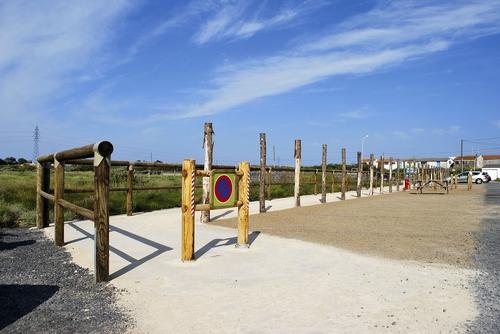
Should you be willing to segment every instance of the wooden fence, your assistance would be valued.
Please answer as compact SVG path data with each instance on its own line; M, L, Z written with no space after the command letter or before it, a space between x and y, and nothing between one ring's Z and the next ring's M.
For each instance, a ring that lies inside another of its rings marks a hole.
M108 140L44 156L37 157L37 197L36 201L37 223L37 228L43 228L49 225L48 209L50 201L54 203L54 232L56 245L64 246L64 209L70 210L86 218L94 221L95 231L94 237L95 251L95 274L96 282L108 281L109 275L109 186L110 160L113 146ZM90 157L94 167L94 209L90 210L76 205L64 199L64 180L65 164L77 159L85 159ZM51 162L54 169L54 194L49 193Z

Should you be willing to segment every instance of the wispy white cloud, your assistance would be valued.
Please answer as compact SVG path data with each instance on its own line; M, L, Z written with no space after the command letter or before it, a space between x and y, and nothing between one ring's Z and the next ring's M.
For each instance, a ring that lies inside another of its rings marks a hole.
M6 1L0 2L0 106L0 114L3 120L12 117L19 117L19 113L28 118L31 110L41 118L47 115L39 110L48 107L43 104L62 97L74 88L73 84L86 80L93 71L98 75L100 63L104 59L105 45L112 35L112 24L130 8L127 1L116 0L112 1Z
M426 131L422 128L412 128L411 131L412 133L417 134L421 134L425 132Z
M495 127L500 129L500 120L497 120L493 122L493 124Z
M213 11L213 15L206 20L199 29L193 38L196 44L200 44L227 39L244 39L249 38L261 31L268 30L284 26L288 24L298 17L311 12L316 9L325 5L326 3L322 1L305 1L297 5L284 7L277 12L266 16L261 14L261 10L255 10L248 1L238 1L230 3L222 3L217 9Z
M455 43L500 32L500 0L480 0L471 4L465 1L449 3L445 5L429 5L430 2L408 2L385 5L336 26L328 36L310 39L307 43L303 41L294 48L269 57L223 66L216 71L210 86L208 99L198 103L175 110L165 110L166 114L155 115L153 119L163 119L198 117L220 113L260 98L282 94L307 85L338 75L370 73L391 66L448 49ZM222 14L199 42L203 42L219 36L219 32L227 30L229 19Z
M352 111L339 114L341 115L339 116L352 119L363 119L368 117L368 113L362 110L356 110Z
M432 133L438 135L445 135L458 133L460 131L461 127L457 125L452 125L446 128L436 128L432 130Z

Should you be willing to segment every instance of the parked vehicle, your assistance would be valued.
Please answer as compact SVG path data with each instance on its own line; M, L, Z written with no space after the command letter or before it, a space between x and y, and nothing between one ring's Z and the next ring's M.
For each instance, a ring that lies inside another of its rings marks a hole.
M472 181L477 184L486 183L490 181L489 175L487 176L483 175L487 172L473 171L472 172ZM457 175L457 179L458 183L467 183L467 180L469 172L464 172ZM448 177L446 181L451 182L451 177Z
M486 177L484 178L488 179L484 182L490 182L491 180L491 176L486 172L482 172L482 175Z

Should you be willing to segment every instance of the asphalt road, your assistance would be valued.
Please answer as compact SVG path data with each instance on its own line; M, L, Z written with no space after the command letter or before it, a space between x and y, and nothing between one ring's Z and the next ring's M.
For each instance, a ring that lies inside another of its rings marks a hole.
M481 228L478 238L478 246L475 258L476 264L481 272L476 277L473 283L473 289L479 310L479 316L469 325L469 332L474 333L500 333L500 183L496 183L487 184L487 191L485 195L486 208L481 223Z

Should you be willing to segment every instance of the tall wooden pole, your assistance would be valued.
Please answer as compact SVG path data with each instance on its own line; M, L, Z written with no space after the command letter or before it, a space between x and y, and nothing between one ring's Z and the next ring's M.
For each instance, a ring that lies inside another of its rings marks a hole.
M213 157L213 132L214 134L212 123L207 123L204 124L204 161L204 171L208 172L212 169ZM209 204L210 200L209 198L210 190L210 177L203 177L202 194L202 204ZM210 210L206 210L201 212L200 219L202 223L208 223L210 220Z
M322 186L321 188L322 192L321 201L322 203L326 203L327 183L326 185L327 179L327 145L323 143L322 148Z
M195 160L184 160L182 166L182 204L181 208L182 226L182 235L181 258L182 261L190 261L194 260L194 253L195 231L194 225L195 209L195 204L194 200L195 192Z
M399 193L400 189L401 178L400 171L400 160L396 160L396 180L397 184L396 189Z
M49 226L49 204L48 200L41 196L39 192L41 191L49 193L50 183L50 165L47 163L37 163L37 181L36 188L37 186L36 205L36 222L37 228L41 229Z
M393 162L393 158L391 156L389 159L389 193L392 193L392 188L393 184L392 173L393 168L392 166Z
M54 171L55 169L54 178L54 212L55 234L55 244L58 246L64 246L64 210L63 206L59 204L59 200L64 198L64 163L59 161L54 158Z
M362 162L362 156L361 152L357 152L357 195L358 198L361 198L362 178L363 167Z
M249 162L244 161L239 164L239 171L242 172L239 183L239 200L241 204L238 209L238 228L237 247L243 247L248 248L249 244L248 242L249 220L249 196L250 174L250 169Z
M341 200L345 200L346 198L347 177L346 157L346 149L344 148L341 149L342 168L342 172L341 189Z
M370 159L369 163L370 171L369 169L370 175L370 186L369 184L370 190L369 192L371 196L372 195L374 194L374 155L372 154L370 154Z
M109 276L109 180L111 155L103 156L96 152L94 159L94 219L95 235L94 239L95 247L95 274L96 282L100 282L107 281Z
M266 163L266 133L260 133L260 163L259 186L259 212L262 213L266 212L265 205L265 185Z
M380 158L380 167L379 165L380 171L380 194L383 194L384 182L384 157L383 154Z
M318 170L316 169L314 173L314 190L313 188L314 192L314 195L317 195L318 192L317 187L317 178Z
M294 156L295 160L295 164L294 185L294 191L295 205L296 207L300 206L300 181L301 159L301 140L296 138L295 143Z
M132 216L133 214L133 184L134 172L133 165L129 165L127 168L127 189L126 208L127 216Z

